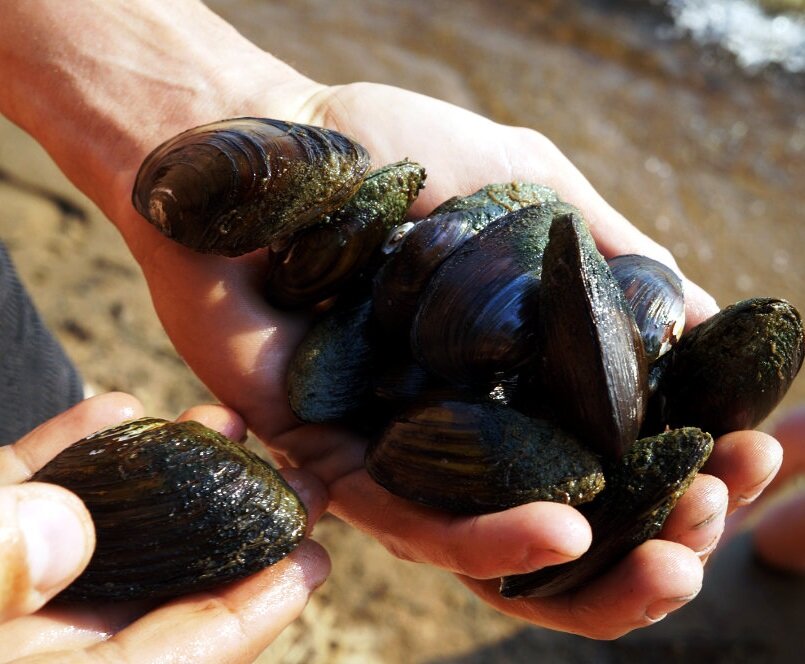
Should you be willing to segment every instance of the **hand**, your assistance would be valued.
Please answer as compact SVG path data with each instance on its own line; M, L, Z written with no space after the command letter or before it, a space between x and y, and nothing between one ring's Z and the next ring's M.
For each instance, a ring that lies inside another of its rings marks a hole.
M307 328L308 316L272 311L257 293L261 267L259 252L236 259L198 255L165 239L138 216L129 203L135 173L144 156L158 143L187 128L225 117L259 115L327 126L345 132L367 146L376 166L408 157L427 166L428 184L411 212L420 216L449 196L468 193L492 181L526 180L546 183L583 211L604 254L642 252L673 264L670 254L638 231L606 203L555 146L533 130L505 127L440 101L387 86L363 83L337 87L319 86L255 47L196 2L159 3L142 0L136 3L107 3L65 16L57 3L48 6L50 21L41 27L35 8L24 17L27 34L41 32L63 46L59 63L70 75L52 76L53 58L16 42L7 47L7 56L21 72L28 61L41 61L30 76L13 79L31 98L50 88L52 99L79 97L83 103L51 111L43 102L36 109L48 119L10 111L47 148L67 174L95 200L120 229L142 267L161 320L180 353L218 398L239 412L282 462L314 472L328 487L333 512L376 537L395 555L449 569L495 607L543 626L608 639L651 622L690 599L701 587L703 561L718 541L728 509L769 482L780 462L780 448L772 438L755 432L736 432L720 440L705 473L699 476L669 519L662 537L640 546L610 573L581 590L545 600L505 601L496 594L498 576L529 571L577 557L590 545L590 527L576 510L560 504L534 503L493 515L465 519L418 507L388 494L371 480L362 467L365 441L338 427L299 425L289 410L283 382L289 358ZM717 310L712 299L688 281L688 318L693 325ZM73 140L75 126L81 126L85 137ZM67 26L55 38L51 33L63 23ZM97 55L115 52L115 61ZM84 109L78 118L69 107Z
M286 559L243 580L157 606L152 602L97 603L74 605L46 603L74 580L90 560L95 542L93 523L82 502L73 494L55 485L24 482L63 448L94 431L142 415L142 406L131 396L113 393L86 400L34 430L16 443L0 449L0 611L0 661L73 662L128 659L136 662L173 661L178 654L195 662L250 662L303 610L309 595L326 578L329 564L325 553L313 541L305 541ZM195 419L237 440L245 431L243 423L233 412L220 406L200 406L187 411L178 419ZM295 470L286 475L308 505L312 524L324 508L324 493L319 484ZM201 639L206 634L216 634L216 639Z
M725 536L733 534L751 521L753 547L757 557L771 567L796 574L805 575L805 485L801 482L805 474L805 404L800 404L784 414L772 429L772 433L780 442L784 451L783 461L779 472L764 493L762 499L752 504L753 496L748 496L749 500L744 499L751 507L734 516L728 521Z

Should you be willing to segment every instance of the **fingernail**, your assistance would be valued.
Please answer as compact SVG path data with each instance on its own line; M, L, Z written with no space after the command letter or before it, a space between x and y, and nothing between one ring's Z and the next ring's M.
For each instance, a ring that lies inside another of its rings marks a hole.
M645 617L652 622L658 622L667 616L667 614L677 609L696 597L698 591L687 596L674 598L668 598L655 602L648 607L645 612Z
M61 584L74 575L85 557L87 544L85 527L79 517L70 507L56 500L47 500L40 498L32 498L18 504L17 511L18 523L23 533L26 547L29 575L32 586L42 591L48 590Z
M705 560L707 556L714 551L718 544L719 543L721 534L719 533L704 547L701 549L694 552L701 558L699 559Z

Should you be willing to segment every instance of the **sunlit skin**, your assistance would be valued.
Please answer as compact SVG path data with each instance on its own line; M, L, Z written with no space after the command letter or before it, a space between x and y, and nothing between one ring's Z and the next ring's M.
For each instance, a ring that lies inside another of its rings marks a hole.
M259 115L321 125L344 132L367 147L376 166L409 157L427 167L427 185L410 212L419 217L452 195L469 193L489 182L519 180L546 183L581 209L603 254L644 253L673 266L672 256L616 212L547 138L531 129L503 126L445 102L372 82L329 87L310 80L256 47L197 2L85 2L66 11L58 1L38 1L0 9L0 69L10 84L0 98L0 109L43 144L70 179L94 200L119 229L142 267L161 321L181 355L220 400L240 414L281 463L310 471L328 488L331 512L378 539L393 555L453 571L473 591L500 610L539 625L598 638L613 638L655 621L693 598L702 585L703 563L718 542L726 514L771 481L781 461L780 447L772 437L756 432L733 432L718 442L708 465L679 503L659 538L640 546L610 572L582 589L548 599L508 601L497 595L498 577L569 560L586 551L591 537L588 524L575 509L561 504L535 503L480 517L458 517L413 505L391 495L371 481L362 466L366 441L339 427L299 424L288 408L283 379L290 355L308 326L308 315L282 313L267 306L258 291L262 258L259 251L235 260L197 254L165 239L134 211L129 198L139 163L153 147L186 128L230 116ZM688 325L695 325L716 311L714 300L693 283L686 281ZM19 42L20 27L41 38L35 50Z

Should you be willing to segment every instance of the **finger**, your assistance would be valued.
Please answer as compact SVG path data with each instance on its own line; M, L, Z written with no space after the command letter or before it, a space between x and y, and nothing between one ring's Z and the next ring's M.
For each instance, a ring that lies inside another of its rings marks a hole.
M308 514L307 529L307 535L311 534L315 525L327 509L328 503L328 496L326 487L317 477L305 471L294 469L281 469L279 472L305 505Z
M531 503L498 513L479 516L458 516L420 506L392 495L373 481L363 469L350 474L330 486L331 510L343 519L374 536L397 557L405 560L429 563L444 569L482 579L530 571L575 558L588 549L591 539L589 524L575 509L563 504L543 502Z
M784 450L784 457L780 470L768 488L772 490L783 485L794 476L805 473L805 405L800 405L787 413L775 426L771 433L779 442Z
M197 664L228 662L251 662L291 622L301 613L312 591L324 582L329 571L329 560L323 548L308 539L284 560L248 578L216 590L175 600L146 615L107 641L94 645L82 654L64 655L60 662L84 661L87 654L101 661L129 661L141 663L171 661L191 661Z
M186 421L191 420L196 421L220 433L230 439L236 441L244 439L246 432L246 425L242 418L232 409L219 404L211 404L191 407L178 416L177 421Z
M607 573L580 589L552 597L535 599L505 600L499 594L497 581L478 581L464 577L462 581L499 610L555 630L570 632L598 639L614 639L634 629L656 622L693 599L701 588L703 572L701 560L689 549L679 544L660 540L649 540L638 547Z
M728 490L725 484L717 478L709 475L699 474L674 508L667 519L659 536L662 539L679 543L691 549L701 558L706 558L715 548L724 530L726 515L729 499Z
M0 642L4 647L0 652L0 662L16 662L19 658L62 650L82 649L109 638L146 612L141 602L117 602L112 604L72 605L59 605L52 603L34 614L23 616L0 625Z
M782 448L776 440L767 434L757 431L742 431L730 433L720 437L716 442L712 454L702 470L706 473L719 477L727 486L729 493L728 515L739 507L752 503L773 479L782 462Z
M80 574L90 560L95 540L91 518L80 500L73 494L57 486L38 483L29 483L24 485L3 487L0 491L0 603L0 622L36 611Z
M86 436L108 426L141 416L143 407L136 398L122 393L109 393L90 398L80 403L36 428L12 445L0 448L0 485L18 483L26 480L66 447Z
M777 568L805 575L805 491L799 490L783 499L764 513L753 532L753 541L755 550L758 556L767 563Z

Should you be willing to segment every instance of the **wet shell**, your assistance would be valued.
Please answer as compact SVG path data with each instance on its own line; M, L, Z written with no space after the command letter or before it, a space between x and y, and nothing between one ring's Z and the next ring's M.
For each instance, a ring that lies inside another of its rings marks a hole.
M513 212L501 217L462 244L437 270L421 299L411 330L411 347L415 358L430 371L458 384L487 384L513 373L530 358L535 351L538 298L543 250L546 244L553 211L549 205L540 205Z
M248 117L220 121L188 130L157 147L144 161L138 173L133 192L133 202L136 209L165 235L197 251L235 256L266 246L279 237L291 234L319 220L325 215L342 206L358 189L369 167L369 156L365 148L336 132L321 128L269 119Z
M558 419L603 454L618 458L636 440L644 416L647 399L647 364L640 335L624 295L597 249L585 223L577 213L557 215L552 225L543 263L539 318L542 383L551 399Z
M436 270L463 242L477 233L473 211L462 210L437 215L421 220L410 229L378 271L374 278L373 289L376 319L388 332L406 335L416 312L419 299L426 285Z
M755 428L770 413L785 395L802 365L805 354L805 340L801 318L798 311L786 301L769 298L756 298L737 303L728 307L684 335L669 357L669 363L663 375L657 397L662 413L660 426L696 426L706 430L716 437L728 432Z
M347 419L359 411L372 394L372 377L376 353L371 330L372 308L371 298L367 296L353 301L340 301L313 324L295 352L289 365L287 383L290 406L297 417L304 422L329 422Z
M373 272L379 259L379 251L391 228L403 222L407 212L423 185L426 170L418 164L408 161L388 165L369 174L355 195L341 208L316 225L304 229L287 240L279 242L269 250L269 266L266 277L265 290L268 301L276 306L287 309L308 306L328 298L343 288L363 271Z
M682 281L676 273L664 264L645 256L629 254L616 257L607 261L613 275L621 287L631 308L642 337L648 362L651 363L670 350L679 341L685 326L685 305Z
M95 433L66 449L33 476L32 481L55 483L73 491L86 504L95 525L97 545L87 569L60 595L66 600L165 598L195 592L249 575L282 559L295 548L304 536L307 516L303 505L277 472L250 451L196 422L173 423L146 417Z
M711 435L694 428L683 428L637 441L619 462L609 462L604 465L605 488L593 501L579 508L591 525L593 535L591 547L579 558L567 563L547 567L533 573L503 577L500 593L506 598L527 597L545 597L574 589L607 570L625 556L630 550L659 533L668 515L693 480L712 450L713 442Z
M529 418L505 406L489 403L444 402L440 404L415 406L393 420L383 435L367 452L366 469L375 480L394 494L429 506L454 512L475 514L498 511L536 500L547 500L575 505L592 499L603 487L603 477L598 458L571 436L550 423Z

